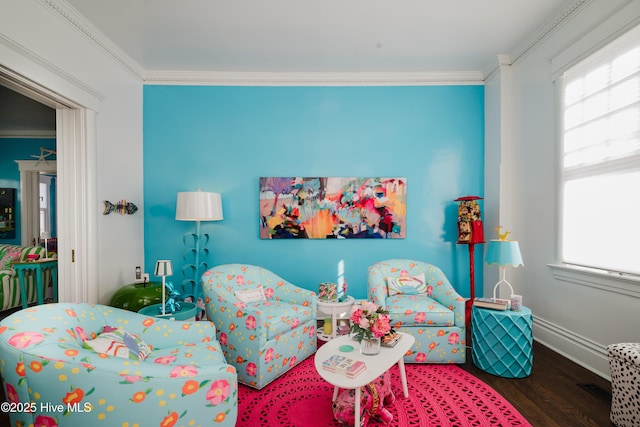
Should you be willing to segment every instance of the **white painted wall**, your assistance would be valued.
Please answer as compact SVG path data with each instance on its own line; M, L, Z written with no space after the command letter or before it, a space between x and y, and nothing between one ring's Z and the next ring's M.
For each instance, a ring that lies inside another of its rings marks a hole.
M0 4L0 64L95 112L97 132L95 139L96 164L88 167L95 169L91 174L96 177L96 205L88 207L97 227L97 272L97 283L88 284L95 289L89 295L94 295L98 302L107 303L116 289L132 281L135 265L143 265L143 245L142 124L142 81L133 71L95 46L78 28L71 24L74 20L63 19L48 2L33 0L3 0ZM124 199L138 204L139 212L132 216L102 215L104 200L114 201ZM81 27L85 22L76 21Z
M534 314L534 337L584 366L605 377L610 377L605 347L613 342L638 342L637 326L640 322L640 282L613 283L620 288L611 291L600 285L604 280L582 275L574 281L558 280L549 265L557 261L559 234L557 222L559 207L557 194L559 151L556 122L557 102L552 72L560 70L629 27L640 22L640 1L616 0L594 0L559 29L547 35L545 40L534 50L515 60L511 68L511 124L510 138L502 143L511 143L512 165L510 179L513 186L512 200L502 199L502 204L511 204L512 220L512 238L519 241L525 266L512 270L512 282L515 292L523 294L524 304L531 308ZM487 109L488 124L495 119L496 105ZM497 103L496 96L487 96L487 103ZM487 286L497 281L497 270L493 280L487 279ZM487 86L488 95L497 90ZM488 188L487 194L495 194L495 189ZM488 139L488 152L494 142ZM493 178L486 183L494 183Z

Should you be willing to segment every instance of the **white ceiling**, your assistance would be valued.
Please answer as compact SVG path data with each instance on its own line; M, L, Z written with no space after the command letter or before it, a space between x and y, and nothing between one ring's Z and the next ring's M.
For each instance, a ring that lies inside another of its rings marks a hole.
M497 63L497 54L510 54L556 18L576 0L287 0L66 0L146 71L291 72L438 72L482 71Z
M99 46L108 49L114 44L119 53L124 52L124 62L144 79L155 72L161 72L274 73L454 73L474 72L481 77L497 67L497 55L505 54L514 59L566 17L568 11L573 11L585 0L253 0L54 0L61 8L87 18L81 29L91 31L94 40L108 39ZM54 132L54 110L36 107L34 101L3 90L0 96L0 137L30 127L41 132ZM28 108L33 108L40 115L26 116Z

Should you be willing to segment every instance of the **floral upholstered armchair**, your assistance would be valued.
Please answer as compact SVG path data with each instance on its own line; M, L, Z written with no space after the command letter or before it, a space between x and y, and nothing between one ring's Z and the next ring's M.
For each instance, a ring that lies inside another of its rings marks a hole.
M375 263L368 270L368 296L372 301L388 310L393 326L397 331L411 334L415 339L415 343L404 359L407 363L465 363L465 301L456 291L441 270L435 266L424 262L404 259L391 259Z
M17 312L0 321L0 370L12 426L82 427L98 425L111 426L167 427L182 425L234 426L237 418L237 379L234 367L226 363L221 349L215 338L215 326L210 322L180 322L144 316L137 313L102 305L60 303L40 305Z
M260 389L305 359L316 351L316 318L317 306L314 292L295 286L272 272L257 266L241 264L228 264L215 267L205 272L202 278L203 290L208 318L214 322L218 331L218 339L229 363L236 367L239 382L255 388Z

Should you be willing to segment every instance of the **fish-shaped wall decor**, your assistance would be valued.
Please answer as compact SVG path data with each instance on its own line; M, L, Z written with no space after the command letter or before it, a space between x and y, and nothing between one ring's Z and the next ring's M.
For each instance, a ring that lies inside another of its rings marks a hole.
M104 201L105 207L103 215L107 215L113 212L116 212L122 215L129 214L127 215L134 214L138 209L134 203L128 202L125 200L121 200L115 203L112 203L108 201Z

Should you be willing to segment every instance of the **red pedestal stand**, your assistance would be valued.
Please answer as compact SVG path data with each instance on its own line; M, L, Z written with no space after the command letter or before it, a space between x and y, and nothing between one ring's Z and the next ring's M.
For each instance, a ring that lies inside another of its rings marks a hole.
M471 242L468 246L469 253L470 271L470 298L466 302L465 325L469 330L471 326L471 313L474 297L475 299L475 267L474 254L475 244Z
M473 302L475 298L475 265L474 254L475 244L479 244L484 243L484 235L480 209L477 201L483 198L476 196L465 196L454 200L459 203L458 210L458 244L467 244L469 251L470 275L470 297L465 306L465 323L467 330L467 342L470 343L471 317L471 313Z

